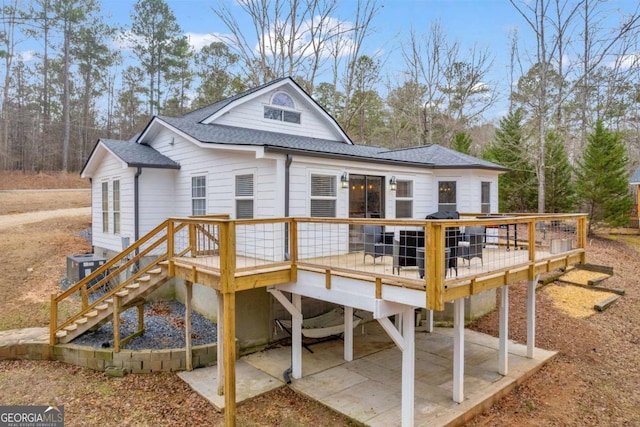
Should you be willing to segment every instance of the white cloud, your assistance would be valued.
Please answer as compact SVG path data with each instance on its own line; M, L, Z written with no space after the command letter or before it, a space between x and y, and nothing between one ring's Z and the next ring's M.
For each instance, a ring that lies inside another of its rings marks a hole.
M317 32L324 41L321 48L320 57L325 59L333 56L337 54L340 57L348 55L353 50L353 41L344 35L347 34L353 29L353 23L346 21L341 21L334 18L325 18L323 23L320 17L316 17L312 20L307 20L301 24L297 37L293 42L295 52L297 56L307 56L312 54L314 48L312 44L314 35L318 38ZM276 36L275 31L269 31L268 38L265 43L266 52L270 53L275 51L282 46L275 44ZM290 34L290 27L287 23L285 29L279 30L285 37L282 43L286 46L291 43ZM259 40L254 50L257 54L259 51ZM275 23L278 27L282 27L282 23ZM321 22L322 28L319 27Z
M636 53L637 54L631 54L625 55L618 57L615 61L611 61L608 65L611 69L619 65L620 69L626 70L634 67L638 67L640 64L640 54Z
M187 36L190 45L197 51L210 44L213 42L221 42L226 43L226 40L228 40L228 36L216 33L205 33L207 34L187 32L185 35Z
M36 52L31 50L27 50L19 53L19 56L22 62L28 62L32 61L36 59Z

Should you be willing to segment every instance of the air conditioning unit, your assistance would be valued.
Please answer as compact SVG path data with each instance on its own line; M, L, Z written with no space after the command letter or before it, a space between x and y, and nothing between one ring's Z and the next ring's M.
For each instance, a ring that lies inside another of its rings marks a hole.
M106 263L106 258L98 256L94 254L79 254L77 255L73 255L67 256L67 278L71 284L74 284L86 277Z

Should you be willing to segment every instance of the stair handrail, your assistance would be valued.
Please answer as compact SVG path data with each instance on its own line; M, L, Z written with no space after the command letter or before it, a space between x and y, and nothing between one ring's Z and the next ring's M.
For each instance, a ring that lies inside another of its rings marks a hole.
M84 278L60 294L51 294L50 344L54 345L56 333L74 322L84 314L94 309L121 290L144 275L150 270L157 267L160 263L167 260L174 255L167 252L160 255L150 263L133 274L128 278L91 304L88 304L87 296L90 292L86 288L87 284L104 275L98 282L91 286L89 290L96 289L119 274L154 249L163 243L167 242L167 248L173 247L174 234L186 227L188 223L181 223L174 227L175 219L167 219L145 235ZM58 326L58 304L80 290L82 299L82 307L79 312L71 316ZM164 236L160 237L148 247L139 252L141 246L164 231ZM109 270L124 259L128 260L111 271ZM128 258L134 251L139 251L134 257ZM194 248L188 247L182 253L186 253Z

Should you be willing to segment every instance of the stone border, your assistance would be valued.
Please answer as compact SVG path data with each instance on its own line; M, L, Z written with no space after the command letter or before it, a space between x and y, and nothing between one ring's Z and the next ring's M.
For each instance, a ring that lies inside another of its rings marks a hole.
M185 348L180 348L153 350L128 350L124 349L117 353L111 348L96 348L74 344L58 344L52 347L48 343L48 328L30 328L18 330L4 331L0 332L0 360L55 360L99 371L105 371L110 368L120 370L127 373L143 373L185 371L186 367ZM217 343L192 347L192 365L194 369L214 365L217 361Z
M111 348L100 349L72 344L61 344L53 347L51 359L99 371L104 371L109 368L115 368L130 373L142 373L165 372L184 371L186 367L185 348L180 348L153 350L130 350L122 349L117 353ZM217 362L217 344L207 344L209 345L196 346L192 347L192 365L194 369L209 366Z

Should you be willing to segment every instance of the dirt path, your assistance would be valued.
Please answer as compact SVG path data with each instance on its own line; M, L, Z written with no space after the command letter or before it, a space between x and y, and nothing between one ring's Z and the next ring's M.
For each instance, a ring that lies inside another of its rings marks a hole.
M25 224L40 222L48 219L64 217L74 217L87 215L91 214L91 207L82 207L80 208L75 208L40 211L16 214L0 215L0 231L8 228Z

